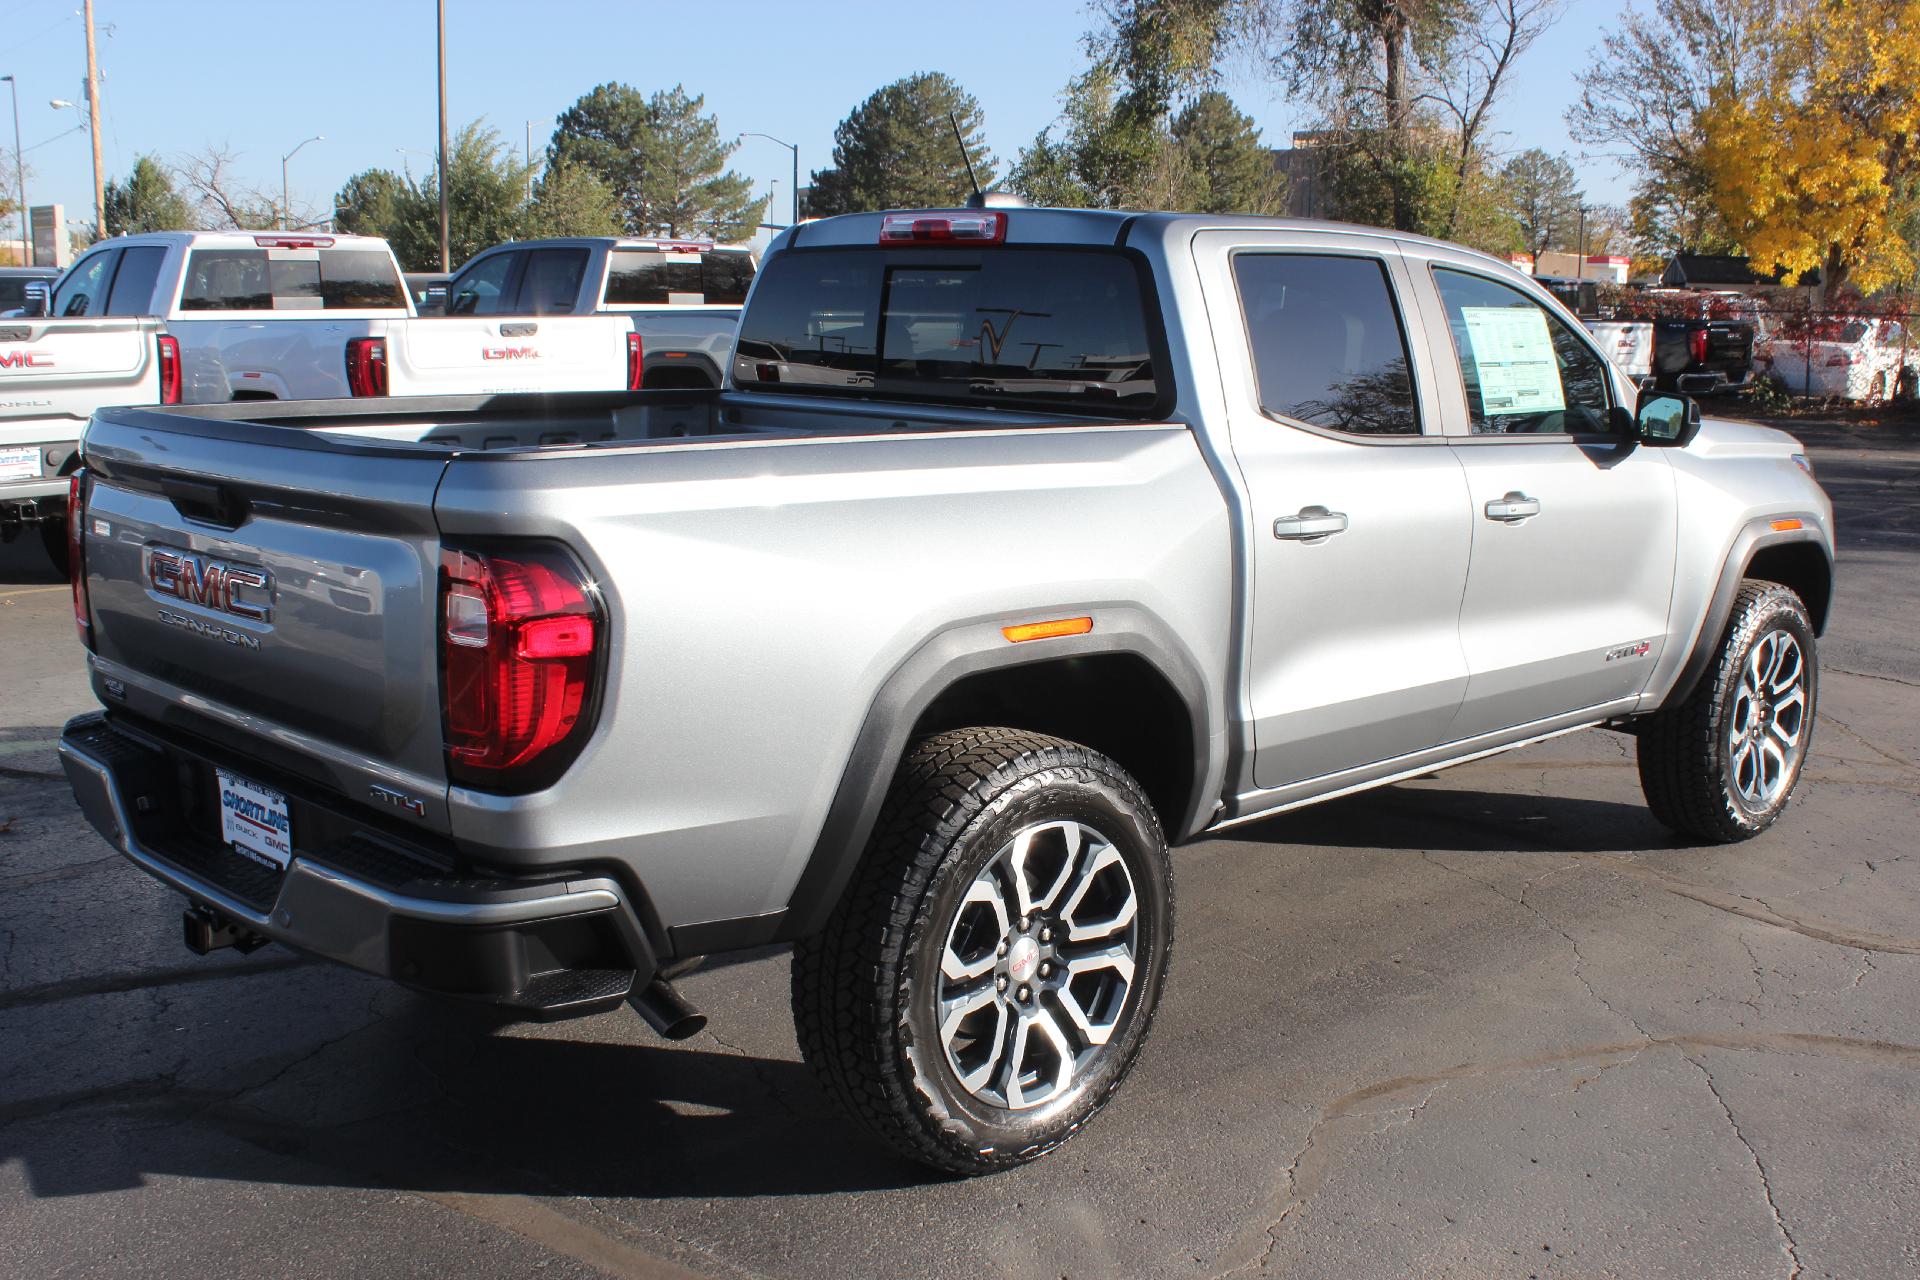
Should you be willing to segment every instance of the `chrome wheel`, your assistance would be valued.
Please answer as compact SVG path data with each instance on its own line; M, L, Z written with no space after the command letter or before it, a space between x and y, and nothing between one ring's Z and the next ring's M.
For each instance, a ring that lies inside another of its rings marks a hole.
M968 885L946 933L934 1016L948 1065L967 1093L994 1106L1016 1111L1041 1106L1067 1093L1116 1031L1135 979L1138 902L1132 875L1118 849L1097 830L1073 820L1034 823L1013 834Z
M1729 782L1743 804L1754 811L1768 809L1784 795L1797 772L1804 749L1807 724L1807 664L1800 642L1787 630L1777 628L1761 636L1747 653L1729 721L1727 751Z

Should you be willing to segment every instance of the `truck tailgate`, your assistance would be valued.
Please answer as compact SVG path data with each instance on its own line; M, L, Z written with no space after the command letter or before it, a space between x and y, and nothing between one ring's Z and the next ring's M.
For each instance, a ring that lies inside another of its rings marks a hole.
M264 758L310 763L313 773L362 800L371 784L423 801L427 822L444 821L444 778L434 637L439 545L431 504L445 464L441 453L341 440L288 427L120 410L96 416L84 445L90 476L85 549L95 660L108 703L205 732L211 723L230 741L258 742Z
M156 356L155 343L156 322L137 320L92 320L0 319L0 421L68 416L81 421L100 403L134 403L157 400L157 376L149 377Z
M627 336L632 327L624 316L490 317L423 317L393 324L387 330L394 349L388 354L392 395L419 395L529 391L621 390L627 386Z

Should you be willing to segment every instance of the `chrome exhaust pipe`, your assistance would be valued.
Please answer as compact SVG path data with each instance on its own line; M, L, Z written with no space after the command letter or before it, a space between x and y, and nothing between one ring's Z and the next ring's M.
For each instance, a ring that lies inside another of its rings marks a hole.
M649 1025L663 1038L676 1041L693 1037L707 1025L707 1017L685 1001L667 979L656 976L645 988L629 995L628 1000Z

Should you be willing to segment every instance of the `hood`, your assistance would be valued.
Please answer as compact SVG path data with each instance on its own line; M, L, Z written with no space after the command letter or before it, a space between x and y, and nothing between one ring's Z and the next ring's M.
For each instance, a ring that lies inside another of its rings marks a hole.
M1783 431L1744 421L1707 417L1702 420L1700 429L1690 448L1696 452L1721 456L1789 456L1806 452L1804 446L1794 437Z

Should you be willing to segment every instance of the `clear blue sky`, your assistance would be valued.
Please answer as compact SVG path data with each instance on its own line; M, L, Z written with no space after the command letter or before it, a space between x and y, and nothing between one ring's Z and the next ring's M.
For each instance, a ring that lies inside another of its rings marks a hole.
M800 145L802 172L828 164L835 123L876 87L919 70L944 70L982 101L991 144L1004 163L1057 115L1059 89L1084 65L1079 40L1092 19L1079 0L958 0L929 4L733 0L709 5L575 0L449 0L449 114L454 126L482 115L517 147L531 119L537 155L561 110L598 82L621 80L649 92L679 82L705 98L724 132L761 131ZM371 166L429 168L436 129L433 0L333 0L325 4L288 4L273 0L95 0L103 84L104 159L108 178L123 174L137 154L150 151L169 161L213 142L237 151L242 182L278 193L281 155L304 137L326 135L293 158L290 178L296 204L323 206L348 175ZM50 108L48 100L83 98L84 38L76 0L0 0L1 72L17 75L31 203L64 202L69 218L91 220L91 158L77 112ZM1572 76L1614 21L1617 0L1571 0L1560 21L1529 54L1496 120L1503 152L1535 145L1572 154L1562 115L1577 91ZM1278 146L1308 117L1253 70L1237 67L1224 86ZM786 150L748 138L732 161L764 191L778 191L770 220L784 222L791 161ZM1624 201L1627 178L1608 160L1580 164L1589 200Z

